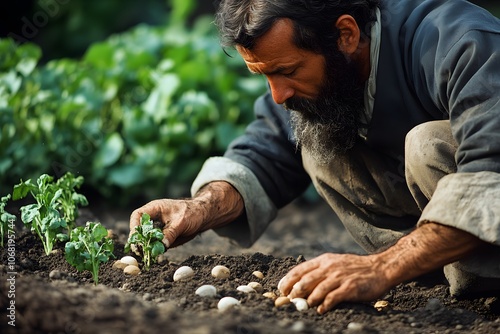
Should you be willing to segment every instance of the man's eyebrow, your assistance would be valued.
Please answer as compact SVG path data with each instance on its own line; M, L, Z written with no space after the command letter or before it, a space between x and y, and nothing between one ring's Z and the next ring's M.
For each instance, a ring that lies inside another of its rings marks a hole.
M259 72L261 71L255 71L249 68L249 70L252 74L265 75L270 75L279 74L289 70L290 67L279 66L274 69L269 71Z

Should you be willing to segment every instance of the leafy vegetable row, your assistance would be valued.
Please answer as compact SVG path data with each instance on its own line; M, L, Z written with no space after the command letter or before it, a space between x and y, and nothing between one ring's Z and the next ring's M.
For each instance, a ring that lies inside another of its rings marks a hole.
M263 78L249 76L243 62L237 57L227 57L220 48L212 20L208 17L199 18L192 27L186 27L182 18L190 14L183 1L174 1L178 6L165 26L157 27L142 25L91 46L81 60L61 59L39 64L41 52L37 46L29 43L18 45L11 39L0 39L0 149L2 156L0 163L0 189L13 187L12 181L25 177L32 178L45 173L60 177L68 171L85 177L87 184L110 201L127 204L137 195L143 195L147 198L184 195L204 160L209 156L221 154L229 142L240 133L252 118L253 100L266 89Z
M40 175L35 185L30 179L21 182L14 187L12 197L14 201L25 198L30 194L36 203L24 205L20 209L22 222L41 240L46 256L50 255L56 242L64 242L65 256L66 260L79 271L89 270L92 274L94 283L98 284L98 274L100 265L113 257L114 245L113 241L108 235L108 230L98 222L87 222L85 226L76 226L76 219L78 215L78 207L88 205L87 197L75 191L83 184L83 176L76 177L68 172L55 182L53 177L46 174ZM145 214L141 219L141 224L130 238L126 246L126 251L130 251L132 244L143 257L143 266L145 270L149 270L151 264L156 262L158 256L166 251L161 241L163 237L161 229L154 227L149 215ZM0 199L0 234L2 248L10 224L17 217L4 209L12 195L8 194Z

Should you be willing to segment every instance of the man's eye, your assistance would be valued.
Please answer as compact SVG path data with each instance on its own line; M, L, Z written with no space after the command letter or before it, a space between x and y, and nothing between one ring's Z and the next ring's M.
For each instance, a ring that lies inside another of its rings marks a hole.
M293 70L282 74L285 76L288 77L292 77L296 74L296 70L295 69Z

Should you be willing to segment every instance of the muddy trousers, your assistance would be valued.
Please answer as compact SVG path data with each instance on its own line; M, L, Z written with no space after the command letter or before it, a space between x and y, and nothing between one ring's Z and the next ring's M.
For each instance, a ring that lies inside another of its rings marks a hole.
M391 156L374 151L361 142L356 144L354 148L345 154L336 155L326 164L316 164L305 149L302 153L304 165L320 195L328 202L357 243L369 253L379 252L395 244L400 238L414 230L423 209L433 194L439 180L445 175L456 172L455 155L457 144L452 135L449 121L434 121L419 125L408 133L405 145L405 156ZM444 267L444 273L450 285L450 291L454 296L485 291L500 290L500 246L488 245L467 258Z

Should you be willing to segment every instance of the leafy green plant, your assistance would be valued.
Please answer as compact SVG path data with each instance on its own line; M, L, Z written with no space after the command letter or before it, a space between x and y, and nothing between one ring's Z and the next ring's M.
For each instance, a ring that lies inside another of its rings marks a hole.
M59 209L67 224L68 231L68 235L71 236L71 232L79 215L78 206L87 206L88 204L87 198L83 195L76 192L75 189L80 188L85 179L81 176L75 177L72 173L68 172L58 179L55 186L62 190L62 195L56 200L59 204Z
M14 200L22 199L30 193L36 201L36 203L27 205L21 207L21 219L25 225L38 235L43 244L45 253L49 255L53 248L54 244L57 240L67 240L67 236L64 232L67 226L66 220L63 218L58 210L59 205L58 200L63 195L63 190L58 188L53 182L53 177L43 173L37 180L37 184L33 184L31 180L23 181L14 187L13 196Z
M11 195L9 194L5 196L0 198L0 246L3 247L4 245L4 239L7 232L9 228L9 225L16 219L15 215L11 214L6 211L5 212L5 207L8 201L11 197Z
M253 100L266 89L265 80L258 76L250 76L243 61L238 57L229 57L221 50L212 17L200 17L189 27L186 18L195 6L191 0L172 0L172 16L165 19L166 24L162 26L140 25L124 33L111 36L101 42L92 44L80 60L58 59L39 65L42 52L36 45L28 43L17 45L12 39L0 39L0 153L0 188L13 186L12 182L21 178L33 178L44 173L59 177L68 172L85 177L87 184L108 200L124 205L141 195L151 199L156 197L187 195L190 185L205 160L210 156L221 155L230 141L243 132L246 124L253 119ZM26 159L27 155L42 157L42 159Z
M100 265L108 261L113 256L114 246L113 241L109 238L107 229L99 223L93 222L87 222L85 227L82 226L74 228L71 234L71 239L65 244L65 256L67 261L79 271L89 270L92 274L93 280L96 286L98 283L98 277Z
M149 270L150 266L157 261L157 257L165 252L165 247L162 242L163 236L162 230L154 227L154 224L149 215L145 213L141 215L141 224L137 226L135 232L130 237L125 247L125 251L128 252L131 250L131 246L134 245L142 256L144 267L145 270Z
M21 207L21 219L25 225L38 235L42 242L47 256L52 251L54 244L57 240L64 241L69 240L70 228L74 226L76 218L78 215L78 205L88 205L86 197L76 192L74 188L79 188L83 181L83 177L74 177L71 173L67 173L55 182L53 177L43 173L38 179L36 184L32 184L31 178L14 186L13 195L13 200L18 200L24 198L29 194L35 199L36 203L27 205Z

